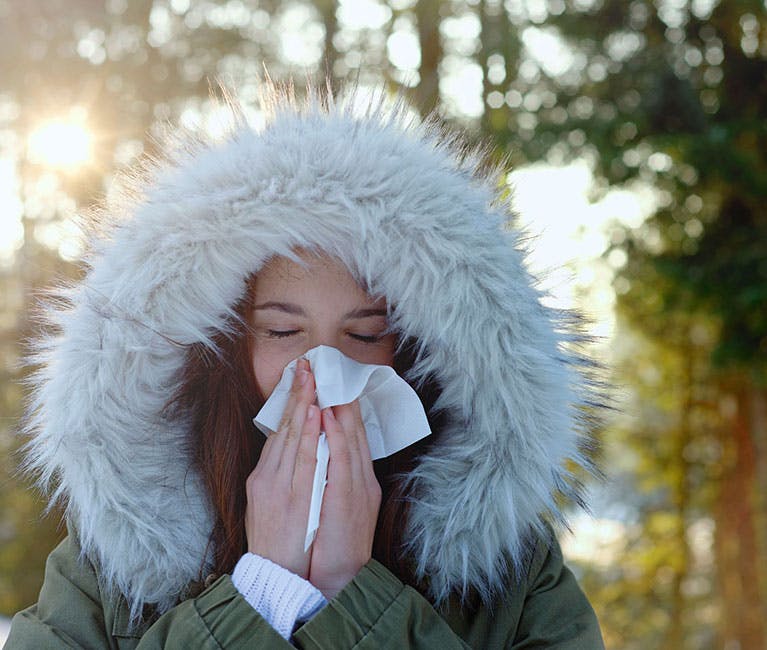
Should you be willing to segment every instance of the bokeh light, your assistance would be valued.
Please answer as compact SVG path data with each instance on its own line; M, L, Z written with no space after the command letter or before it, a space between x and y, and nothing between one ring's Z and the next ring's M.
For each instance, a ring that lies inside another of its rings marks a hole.
M68 168L73 168L84 164L90 160L92 155L92 135L81 120L71 119L60 119L45 123L35 129L30 135L28 141L29 161L51 167Z

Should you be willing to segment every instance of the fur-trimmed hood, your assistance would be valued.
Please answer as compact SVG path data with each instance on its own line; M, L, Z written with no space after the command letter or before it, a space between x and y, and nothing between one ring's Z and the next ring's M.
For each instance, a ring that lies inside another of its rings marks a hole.
M38 364L28 423L27 465L66 507L85 554L99 565L105 584L124 592L135 613L147 602L169 609L204 564L213 517L190 456L188 423L164 409L177 387L187 348L227 328L248 277L273 255L288 254L293 247L317 248L340 258L372 294L385 295L393 305L392 327L421 343L420 356L408 380L434 379L442 391L435 407L445 411L448 423L412 473L412 508L405 540L421 575L428 575L434 600L471 587L487 597L500 587L509 566L524 561L531 533L543 533L547 519L562 520L562 496L578 499L573 467L590 465L582 450L589 440L583 409L590 399L582 362L571 350L577 338L571 316L546 308L523 263L525 252L500 180L503 168L489 168L480 151L469 149L434 123L410 118L403 103L372 102L362 115L347 102L313 91L300 106L287 91L269 84L261 106L267 115L265 127L253 129L240 116L227 136L210 142L183 136L168 144L167 155L121 185L102 210L109 227L93 237L84 279L47 310L54 332L36 343L33 361Z

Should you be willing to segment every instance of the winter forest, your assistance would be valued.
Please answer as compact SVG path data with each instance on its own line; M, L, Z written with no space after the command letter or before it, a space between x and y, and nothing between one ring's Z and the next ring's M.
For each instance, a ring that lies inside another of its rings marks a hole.
M18 472L18 423L24 407L24 342L36 332L35 304L46 287L84 272L77 264L89 208L109 192L113 175L156 147L156 137L170 124L216 131L227 118L211 95L221 94L218 81L237 91L251 120L258 122L256 95L265 69L275 81L293 76L300 95L306 78L329 72L336 87L345 82L403 92L424 115L434 111L510 162L509 188L536 252L529 260L554 304L583 311L596 357L604 364L612 409L599 432L604 483L592 487L592 516L576 515L561 539L567 558L598 614L607 648L756 650L767 647L767 1L759 0L175 0L0 0L0 618L36 601L46 556L64 533L60 512L43 513L44 501Z

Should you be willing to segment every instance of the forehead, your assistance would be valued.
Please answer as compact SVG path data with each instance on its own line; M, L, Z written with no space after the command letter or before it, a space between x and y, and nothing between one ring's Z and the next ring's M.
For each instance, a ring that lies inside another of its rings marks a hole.
M278 280L288 282L301 281L317 272L330 276L336 276L343 280L345 275L352 276L346 266L338 259L323 253L314 253L306 251L297 252L298 262L284 256L274 256L267 261L256 274L257 278L269 281Z
M270 259L256 274L253 285L253 294L256 301L260 302L267 299L300 300L323 298L338 301L341 297L355 302L385 306L387 301L382 297L375 299L358 283L347 267L341 260L323 253L298 251L299 263L283 256L276 256Z

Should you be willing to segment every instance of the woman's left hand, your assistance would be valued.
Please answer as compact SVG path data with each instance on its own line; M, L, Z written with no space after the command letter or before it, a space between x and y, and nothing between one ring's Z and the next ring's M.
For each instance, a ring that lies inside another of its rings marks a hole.
M381 488L376 479L358 401L322 410L322 428L326 434L330 452L327 483L322 504L319 527L313 545L309 580L329 601L348 583L371 558L373 541L381 500Z

